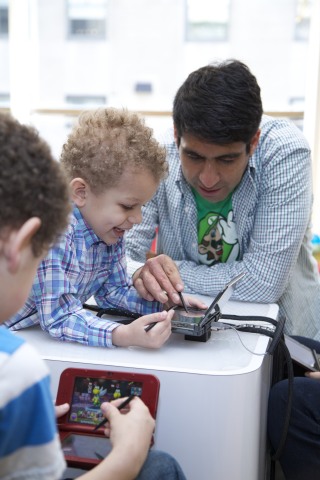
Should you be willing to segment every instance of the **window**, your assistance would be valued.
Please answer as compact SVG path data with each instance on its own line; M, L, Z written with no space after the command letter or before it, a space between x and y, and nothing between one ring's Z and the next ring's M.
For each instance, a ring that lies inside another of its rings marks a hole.
M106 39L107 11L107 0L90 0L90 3L86 0L68 0L68 11L69 33L69 37L74 38Z
M297 0L296 12L295 23L295 40L302 41L307 41L309 37L310 21L311 12L312 0Z
M3 37L8 36L8 0L0 0L0 37Z
M10 104L10 94L8 93L0 93L0 106L9 106Z
M100 95L67 95L65 98L66 103L69 104L76 106L85 105L105 105L107 101L106 96Z
M187 0L187 14L186 35L187 41L226 41L228 38L228 31L230 8L230 0Z

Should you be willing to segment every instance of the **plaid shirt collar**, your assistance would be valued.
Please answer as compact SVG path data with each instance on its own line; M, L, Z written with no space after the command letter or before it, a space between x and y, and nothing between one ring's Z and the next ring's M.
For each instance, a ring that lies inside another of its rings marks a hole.
M86 247L89 249L92 245L97 244L102 242L104 243L95 233L91 227L88 224L83 217L78 207L74 206L73 213L77 223L75 229L76 230L83 233L82 234L85 242Z

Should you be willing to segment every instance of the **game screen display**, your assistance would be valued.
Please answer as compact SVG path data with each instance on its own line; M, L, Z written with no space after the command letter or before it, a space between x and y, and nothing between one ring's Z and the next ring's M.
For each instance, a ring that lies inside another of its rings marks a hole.
M114 380L102 378L80 377L75 377L74 388L68 421L76 424L93 425L97 425L104 417L100 409L101 403L132 395L141 396L142 392L143 383L139 382L124 380Z

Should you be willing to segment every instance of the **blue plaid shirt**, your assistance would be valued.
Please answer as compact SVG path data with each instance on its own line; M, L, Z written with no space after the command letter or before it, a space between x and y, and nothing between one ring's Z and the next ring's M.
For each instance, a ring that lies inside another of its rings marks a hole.
M132 268L137 268L145 258L155 234L155 228L159 227L157 252L172 256L179 268L187 292L214 296L234 277L241 272L246 272L244 279L236 285L232 299L240 301L267 303L278 302L280 314L286 317L286 329L288 333L308 336L320 340L320 286L316 263L311 254L310 235L310 221L312 202L311 162L309 147L301 132L290 122L264 116L258 145L239 184L232 197L233 212L240 246L240 261L222 263L209 267L199 263L197 228L197 209L193 194L181 171L179 154L171 130L164 139L170 170L169 176L161 185L153 199L143 208L143 221L129 232L126 238L126 250L132 262Z
M85 222L79 210L75 207L66 233L61 236L57 244L40 264L29 298L23 308L5 324L13 330L17 330L40 323L42 329L48 331L53 337L66 341L76 341L87 345L112 347L112 330L120 325L115 322L96 317L93 313L83 308L83 304L93 295L99 307L120 307L144 315L161 310L160 304L156 302L149 302L139 297L130 280L127 273L123 239L119 239L116 244L109 246L99 239L93 231Z

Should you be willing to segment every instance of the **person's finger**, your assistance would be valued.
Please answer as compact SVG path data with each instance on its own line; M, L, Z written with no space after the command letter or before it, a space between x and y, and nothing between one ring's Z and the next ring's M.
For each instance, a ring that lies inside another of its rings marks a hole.
M143 279L140 277L138 277L134 282L134 286L141 297L149 301L154 301L155 299L157 300L146 288Z
M70 407L68 403L64 403L66 404L59 405L55 405L55 412L56 418L58 418L64 415L68 412Z
M194 297L188 296L184 296L185 302L186 302L188 306L195 307L197 308L206 310L208 307L209 306L202 301L201 300Z
M173 301L172 295L175 295L175 300L177 304L179 302L179 298L177 295L177 291L183 291L183 283L180 276L179 271L176 265L173 260L169 257L165 255L161 255L149 260L145 263L149 268L150 272L155 278L163 290L165 290Z

